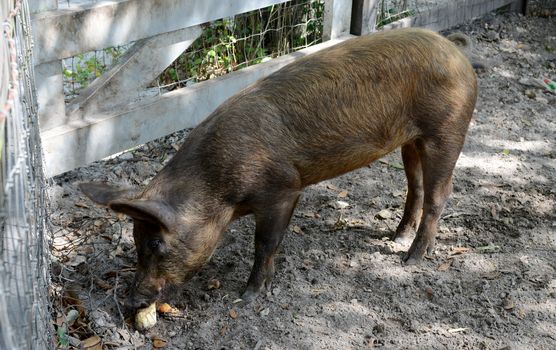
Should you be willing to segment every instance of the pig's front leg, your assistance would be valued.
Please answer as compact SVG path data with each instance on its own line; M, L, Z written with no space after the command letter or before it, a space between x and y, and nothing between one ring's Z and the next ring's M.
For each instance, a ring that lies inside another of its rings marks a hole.
M274 203L266 203L263 208L258 207L255 211L256 226L255 239L255 257L253 267L247 285L246 289L241 298L246 305L256 299L263 287L270 288L275 269L274 264L274 257L282 241L294 209L297 203L300 194L296 191L295 193L281 194Z

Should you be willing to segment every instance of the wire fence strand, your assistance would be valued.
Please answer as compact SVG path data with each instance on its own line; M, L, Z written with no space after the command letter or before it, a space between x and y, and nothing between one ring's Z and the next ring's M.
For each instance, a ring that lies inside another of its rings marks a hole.
M45 181L42 170L42 162L32 60L32 47L29 14L29 9L26 1L12 1L0 7L3 28L0 49L1 64L0 117L1 172L2 188L0 207L0 349L49 349L53 347L53 336L48 295L49 274L48 269L48 242L49 234L46 218Z

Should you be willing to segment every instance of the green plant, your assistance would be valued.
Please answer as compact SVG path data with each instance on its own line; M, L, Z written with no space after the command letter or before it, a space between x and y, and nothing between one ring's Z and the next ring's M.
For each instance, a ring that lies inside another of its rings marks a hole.
M324 2L320 0L295 0L290 2L269 7L230 18L223 19L212 22L204 28L200 37L168 68L160 75L158 83L170 89L183 86L189 81L197 82L213 78L263 61L267 59L288 53L321 41L322 33L322 24L324 13Z
M89 81L101 75L104 71L105 67L99 60L96 56L92 56L86 59L83 53L74 58L74 70L67 69L63 71L65 76L81 86L84 87L88 85Z
M408 8L407 0L382 0L380 4L379 11L377 15L376 23L376 27L379 28L404 18L413 16L414 15L413 11Z
M190 81L197 82L213 78L263 61L275 57L293 52L321 41L324 15L324 0L293 0L286 3L276 5L228 18L217 20L205 26L201 35L175 62L162 72L158 79L158 85L172 89L186 85ZM70 85L69 90L74 94L106 71L108 65L117 60L126 51L119 47L111 47L102 51L100 55L94 54L82 54L74 57L71 67L64 70L65 79Z
M63 70L64 77L72 84L71 89L72 93L76 93L76 91L87 86L90 82L104 73L107 69L108 65L106 62L111 63L115 62L125 51L122 47L111 47L102 51L102 53L97 55L97 53L81 54L74 57L72 62L71 69L67 68ZM103 55L107 56L109 60L98 58Z

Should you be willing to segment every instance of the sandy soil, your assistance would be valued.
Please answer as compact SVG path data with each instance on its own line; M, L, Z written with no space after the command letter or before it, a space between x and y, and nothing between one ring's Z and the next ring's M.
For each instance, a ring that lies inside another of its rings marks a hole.
M79 318L69 327L70 343L77 346L79 339L102 343L105 349L150 349L156 345L171 349L361 349L375 347L394 349L556 349L556 137L556 96L530 85L530 78L556 77L556 20L508 15L489 16L457 29L473 37L476 55L489 67L479 75L480 94L467 142L456 169L453 194L441 221L436 250L421 266L402 267L400 260L405 248L388 240L402 215L406 184L398 152L348 175L307 188L297 208L278 260L273 289L249 306L241 308L234 304L247 280L253 257L253 218L246 217L233 224L209 264L184 287L168 290L165 300L182 311L182 316L161 318L155 328L144 334L134 331L122 307L133 272L135 257L130 220L93 205L77 191L76 182L93 180L144 185L176 151L186 133L181 132L119 156L58 176L51 189L51 206L55 235L52 291L59 324L72 308L81 312ZM208 280L218 279L221 288L208 290Z

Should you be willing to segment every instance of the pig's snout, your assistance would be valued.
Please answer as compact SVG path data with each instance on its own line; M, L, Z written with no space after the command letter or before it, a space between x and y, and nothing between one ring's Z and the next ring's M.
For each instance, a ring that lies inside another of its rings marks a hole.
M145 308L156 301L161 293L152 293L146 294L132 291L126 305L130 309L140 309Z
M138 279L136 275L136 278L131 288L129 297L127 303L127 307L131 309L139 309L144 308L157 301L160 296L165 283L164 279L154 279L150 278Z

